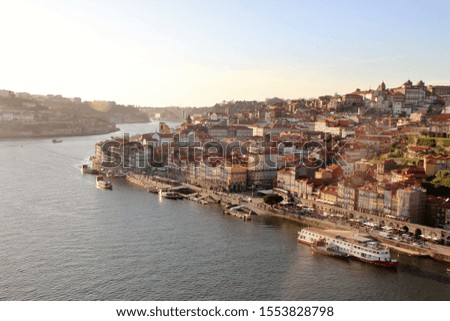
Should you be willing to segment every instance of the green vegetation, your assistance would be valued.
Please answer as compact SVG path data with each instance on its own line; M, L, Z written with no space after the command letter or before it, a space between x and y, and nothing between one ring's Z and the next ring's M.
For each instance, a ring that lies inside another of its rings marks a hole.
M447 156L449 153L445 148L441 147L436 147L438 148L434 148L433 150L436 155L443 156Z
M376 164L383 160L393 159L396 163L400 165L414 166L418 165L420 160L416 158L407 157L403 157L403 156L404 155L397 152L393 152L395 153L389 152L391 153L387 153L376 156L369 160L370 163L375 164ZM394 156L392 155L398 155L398 157Z
M425 146L434 147L438 146L443 147L450 147L450 138L435 138L431 137L414 135L411 135L407 137L407 144L411 146Z
M385 159L387 158L383 158L381 157L385 155L385 154L383 155L375 156L371 159L367 161L372 164L376 164L380 162L381 159Z
M450 138L436 138L436 140L437 144L443 147L450 147Z
M417 166L424 155L450 156L450 138L437 138L420 135L399 136L395 141L392 142L389 152L374 157L369 161L374 164L375 164L382 160L393 159L400 165L413 166ZM407 157L407 150L408 146L423 146L429 147L429 151L418 153L418 157Z
M411 166L416 166L419 162L419 160L414 158L411 158L402 157L398 158L394 158L394 159L397 164Z
M407 137L407 141L408 145L413 145L413 146L417 145L417 143L418 137L414 135L410 135Z
M435 177L432 181L432 184L437 188L441 187L445 187L450 188L450 170L442 170L438 172Z
M415 165L419 164L420 159L427 154L434 155L442 156L446 156L450 155L450 138L437 138L429 137L421 135L408 135L410 136L405 136L397 141L392 143L391 146L390 152L374 157L371 161L372 163L376 163L381 160L392 158L399 164L404 165ZM407 146L425 146L430 148L430 151L426 152L419 153L418 158L404 157L406 156Z
M265 203L273 206L274 205L279 203L283 201L283 197L277 194L273 194L275 193L264 196L264 198L263 198Z
M436 140L434 138L428 137L419 137L417 140L417 145L419 146L423 146L436 147Z
M386 156L388 158L399 158L403 157L404 153L404 151L400 149L392 149L391 152L387 153Z

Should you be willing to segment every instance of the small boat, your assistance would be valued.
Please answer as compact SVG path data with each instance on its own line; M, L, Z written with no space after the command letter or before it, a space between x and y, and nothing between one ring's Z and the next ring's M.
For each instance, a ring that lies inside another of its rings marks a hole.
M154 187L149 187L147 191L150 193L158 194L159 193L158 189Z
M54 139L53 138L52 143L60 143L64 141L58 139Z
M170 191L160 191L159 194L163 197L169 199L173 199L175 200L180 199L184 199L184 196L176 192Z
M314 242L311 246L311 247L314 252L333 257L342 258L348 258L349 254L345 252L339 250L339 246L338 248L335 244L331 244L327 245L324 239Z
M99 172L96 170L91 168L87 165L86 164L82 164L80 168L81 173L84 174L90 174L97 175Z
M104 180L104 177L100 175L96 177L96 187L100 189L107 189L112 190L112 186L111 182Z

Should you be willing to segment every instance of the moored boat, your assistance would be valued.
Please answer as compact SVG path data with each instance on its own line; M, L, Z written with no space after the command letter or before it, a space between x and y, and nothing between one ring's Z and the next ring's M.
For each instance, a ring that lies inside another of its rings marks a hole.
M386 267L396 267L399 265L399 261L391 258L389 248L381 246L379 243L367 238L359 236L344 237L329 231L325 231L309 228L304 228L299 233L298 242L312 246L317 242L323 240L324 244L324 247L336 246L339 251L345 253L350 257L357 259L363 262Z
M96 187L100 189L107 189L112 190L112 185L110 181L106 181L103 176L100 175L96 177Z
M96 170L91 168L87 165L86 164L82 164L80 168L81 173L84 174L90 174L97 175L99 172Z
M178 193L179 192L167 191L160 191L159 195L160 194L163 197L169 199L173 199L175 200L180 199L184 199L184 196Z

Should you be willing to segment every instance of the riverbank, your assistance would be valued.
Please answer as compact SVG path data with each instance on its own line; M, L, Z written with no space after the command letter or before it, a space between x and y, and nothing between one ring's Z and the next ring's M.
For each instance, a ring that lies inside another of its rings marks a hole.
M365 234L370 236L389 248L396 251L410 256L427 257L446 263L450 263L449 248L437 245L432 245L421 247L393 240L382 238L379 235L377 231L366 231L336 222L332 222L325 219L320 219L300 216L292 213L288 213L275 209L270 208L263 210L261 208L258 215L263 215L276 217L296 222L301 224L324 229L329 229L351 231L355 234ZM263 207L264 203L259 206ZM254 210L257 214L258 210Z
M395 251L411 256L424 257L428 257L443 262L450 263L450 249L446 247L437 245L421 247L380 237L377 231L366 230L343 224L337 221L332 221L322 218L309 217L305 215L299 215L299 213L272 207L264 203L261 198L250 198L250 202L242 200L249 198L239 194L231 194L211 191L201 187L184 183L176 183L176 181L168 180L171 184L155 180L155 178L143 175L127 176L127 181L135 185L148 189L169 189L174 187L174 185L180 185L188 187L193 190L195 190L199 197L203 199L208 198L210 202L212 201L222 205L223 208L226 204L234 204L243 206L259 216L266 216L284 219L303 225L324 229L328 229L348 231L359 235L363 234L368 235Z
M172 185L163 183L158 183L160 182L155 181L153 177L145 175L140 175L135 174L131 175L126 175L126 180L130 183L137 186L147 189L147 190L155 188L158 189L163 189L173 187Z

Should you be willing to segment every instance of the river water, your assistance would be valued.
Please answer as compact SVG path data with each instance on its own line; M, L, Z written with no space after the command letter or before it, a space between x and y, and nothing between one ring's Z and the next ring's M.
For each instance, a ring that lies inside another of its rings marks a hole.
M301 226L278 219L256 217L252 222L244 222L237 218L223 215L216 205L204 206L187 201L167 200L128 184L122 179L114 179L114 191L95 189L94 176L80 174L79 165L94 153L94 144L110 135L63 138L63 143L53 144L50 139L29 139L0 141L0 300L450 300L450 275L446 271L447 265L438 262L400 255L401 266L396 272L354 261L343 261L311 253L309 248L296 242L297 232ZM154 131L156 124L118 125L124 131L132 134Z

